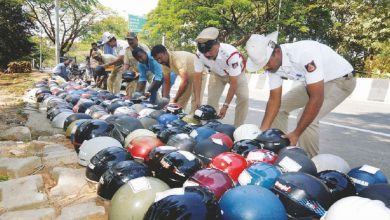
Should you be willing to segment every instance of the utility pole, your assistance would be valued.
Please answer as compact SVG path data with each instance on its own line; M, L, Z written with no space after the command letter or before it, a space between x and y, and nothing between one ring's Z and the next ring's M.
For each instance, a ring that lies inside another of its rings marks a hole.
M278 17L277 15L277 30L279 33L279 21L281 9L282 1L283 0L279 0Z
M59 36L59 4L59 0L55 0L55 26L56 24L55 31L55 48L56 64L59 64L60 62L60 55Z
M162 45L165 46L165 33L163 33L162 36Z
M39 66L39 71L42 71L42 44L43 38L42 34L43 35L42 31L42 27L40 27L40 51Z

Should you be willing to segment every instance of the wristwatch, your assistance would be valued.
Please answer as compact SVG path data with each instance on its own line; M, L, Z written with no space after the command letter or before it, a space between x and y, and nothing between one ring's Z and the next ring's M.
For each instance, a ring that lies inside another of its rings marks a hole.
M223 106L224 107L228 108L229 106L229 104L228 103L224 103Z

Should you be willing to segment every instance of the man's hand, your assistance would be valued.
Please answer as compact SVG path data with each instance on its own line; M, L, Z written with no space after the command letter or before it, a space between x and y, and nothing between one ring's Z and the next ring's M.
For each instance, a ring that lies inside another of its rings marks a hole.
M290 143L290 146L296 146L299 138L299 135L298 134L294 132L291 132L286 135L284 135L284 137L289 139Z
M224 106L220 109L218 117L221 119L223 119L225 116L228 108L225 106Z
M145 92L144 95L147 99L148 98L151 96L151 93L149 92Z

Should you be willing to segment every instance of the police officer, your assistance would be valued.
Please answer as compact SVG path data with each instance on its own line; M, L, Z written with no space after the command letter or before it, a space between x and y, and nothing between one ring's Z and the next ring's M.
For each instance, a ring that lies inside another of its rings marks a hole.
M267 36L253 34L246 45L249 58L247 64L248 71L256 71L263 67L269 76L270 94L266 109L265 115L262 121L260 129L263 131L271 127L278 128L287 133L287 135L292 145L298 144L306 150L310 157L317 155L319 151L319 121L350 95L354 89L356 84L356 80L353 75L353 68L351 64L329 47L323 44L313 41L308 40L278 45L276 43L277 31ZM288 120L289 113L293 110L304 107L299 114L297 125L293 131L287 132ZM282 98L282 84L285 79L297 80L303 83L299 86L294 88L287 93Z
M163 69L164 84L163 85L163 97L169 98L169 94L171 89L170 80L171 82L171 71L180 76L181 81L178 90L176 94L170 101L170 102L179 104L184 110L191 96L191 108L190 113L193 114L196 109L195 102L195 95L193 95L193 77L195 72L194 67L194 62L196 58L195 54L185 51L169 51L162 45L157 45L152 48L151 54L157 62L161 64ZM202 83L201 96L203 96L205 85L206 80L204 79L205 74L203 74L202 77L203 78Z
M134 48L138 47L142 48L145 52L149 53L150 51L149 47L143 43L139 42L137 35L135 32L128 32L127 36L125 38L127 41L129 46L125 50L124 61L123 70L124 72L129 71L134 72L137 78L139 74L138 67L138 61L133 57L132 52ZM126 95L131 97L134 91L136 90L137 82L136 80L133 81L128 83L127 87L126 88Z
M205 67L210 74L208 89L208 104L219 110L219 116L223 119L234 95L236 95L236 103L234 124L236 127L244 123L246 117L248 112L248 105L249 93L248 84L244 72L245 67L243 58L239 51L234 47L232 45L221 43L217 40L219 33L218 29L214 27L208 27L199 34L195 40L198 48L197 54L197 59L195 59L195 78L194 82L195 90L196 104L200 106L201 100L200 93L201 77L201 73ZM219 100L227 83L230 84L227 95L221 108L219 108Z
M114 94L116 94L120 92L122 80L122 74L121 67L123 63L125 53L125 49L129 46L127 42L122 40L117 40L115 36L108 32L104 32L102 38L102 44L106 44L110 46L114 50L114 54L112 54L118 58L112 62L106 63L102 66L105 67L105 68L109 66L115 65L115 67L110 76L108 77L107 82L107 87L108 91Z

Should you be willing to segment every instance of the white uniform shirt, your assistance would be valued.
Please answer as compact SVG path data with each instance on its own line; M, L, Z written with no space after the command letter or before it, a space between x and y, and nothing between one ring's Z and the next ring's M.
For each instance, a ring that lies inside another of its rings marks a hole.
M116 47L113 48L113 54L114 56L118 56L125 55L125 51L127 47L129 47L128 43L126 42L128 41L121 40L117 40L117 44Z
M293 43L285 44L280 45L282 52L282 63L277 72L273 73L267 71L269 78L270 90L281 87L284 79L288 79L300 81L306 84L312 84L323 80L327 82L345 75L352 72L353 68L350 63L328 46L314 41L306 40Z
M218 54L215 60L210 60L206 58L203 54L197 51L196 55L197 57L194 62L195 72L203 72L205 66L209 73L215 73L221 76L227 76L225 75L234 76L238 76L243 72L244 66L243 58L239 51L233 46L228 44L220 43L220 46Z

